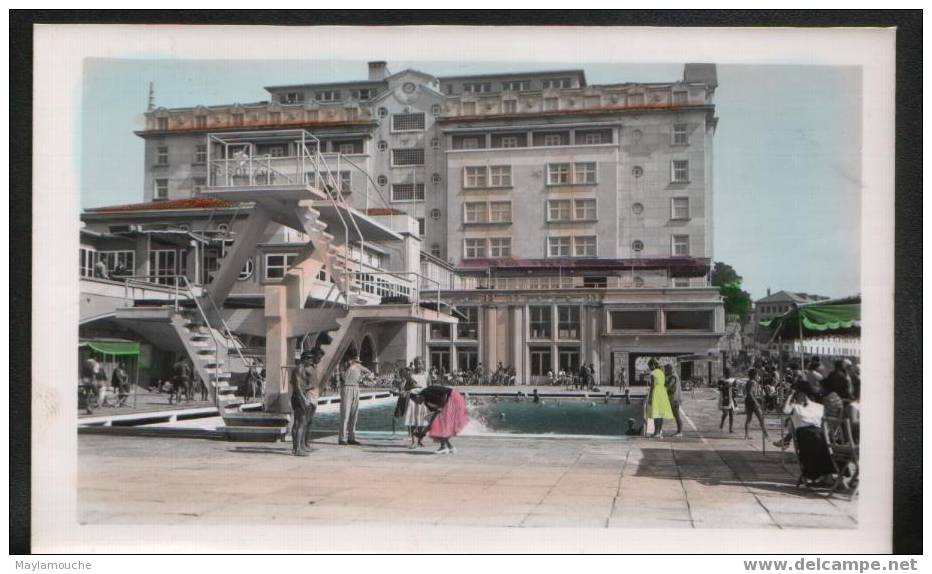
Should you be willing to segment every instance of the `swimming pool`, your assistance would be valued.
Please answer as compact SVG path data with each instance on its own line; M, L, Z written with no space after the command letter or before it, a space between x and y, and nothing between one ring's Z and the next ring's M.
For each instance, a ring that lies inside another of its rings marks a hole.
M529 397L517 401L513 397L469 398L469 409L470 423L463 435L501 434L574 435L624 436L628 418L634 418L640 426L644 405L639 401L634 401L629 405L622 400L611 400L606 403L599 399L547 398L535 403ZM360 409L357 430L364 432L392 432L393 426L394 402ZM334 412L315 415L312 429L319 431L336 431L339 426L339 414ZM394 421L396 433L405 434L405 429L402 418Z

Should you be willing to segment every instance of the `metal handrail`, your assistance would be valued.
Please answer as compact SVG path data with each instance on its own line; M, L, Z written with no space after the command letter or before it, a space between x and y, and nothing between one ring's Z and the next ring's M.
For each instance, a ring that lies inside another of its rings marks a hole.
M223 335L232 342L232 346L238 356L245 366L253 366L251 362L247 362L241 351L242 342L234 335L223 317L218 306L210 294L209 290L205 290L204 295L210 304L217 316L223 329ZM209 320L208 322L208 328L210 328ZM230 345L226 347L229 349Z
M171 279L172 305L175 311L179 311L179 302L182 295L178 285L183 283L188 299L193 300L200 316L207 327L214 345L214 358L215 372L212 374L216 406L220 409L218 386L219 380L217 370L219 366L219 352L220 344L203 308L193 286L185 275L142 275L127 277L127 287L124 293L128 300L128 283L146 283L143 279Z

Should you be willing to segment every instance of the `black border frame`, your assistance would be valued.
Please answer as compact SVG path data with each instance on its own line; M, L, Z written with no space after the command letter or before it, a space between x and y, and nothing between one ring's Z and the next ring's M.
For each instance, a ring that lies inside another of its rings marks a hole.
M117 11L91 10L10 10L10 144L23 151L10 161L10 243L17 249L11 249L10 282L10 512L10 554L30 554L31 374L31 244L22 238L32 238L32 106L33 24L256 24L290 26L333 25L533 25L719 27L896 27L895 289L895 338L893 552L897 554L922 554L922 354L922 10L757 10L467 11L357 10L353 11L159 10Z

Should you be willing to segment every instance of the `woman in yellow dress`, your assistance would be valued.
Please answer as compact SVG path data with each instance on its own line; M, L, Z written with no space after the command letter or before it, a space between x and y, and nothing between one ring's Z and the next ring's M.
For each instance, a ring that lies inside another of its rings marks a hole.
M646 411L647 418L654 418L654 433L650 436L656 438L662 438L663 434L662 429L664 419L674 420L674 417L665 384L665 376L663 370L659 368L658 362L654 359L649 359L648 366L651 371L652 383Z

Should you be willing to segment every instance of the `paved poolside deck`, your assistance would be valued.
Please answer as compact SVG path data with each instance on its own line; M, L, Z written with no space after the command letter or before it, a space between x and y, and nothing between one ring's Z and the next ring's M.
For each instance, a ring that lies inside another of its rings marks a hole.
M359 447L338 446L334 435L316 437L313 452L307 459L290 456L290 444L230 443L210 440L79 435L79 521L84 524L278 524L357 525L381 523L447 526L650 528L702 529L707 528L854 528L857 524L857 502L795 488L795 461L792 454L761 453L761 440L756 430L751 441L743 439L743 416L736 417L736 434L719 431L713 392L701 389L683 405L689 419L683 439L613 438L609 439L458 437L456 455L432 455L431 450L406 450L404 437L368 439Z

